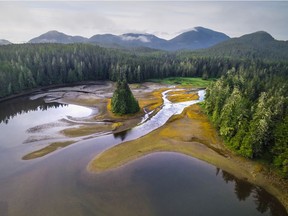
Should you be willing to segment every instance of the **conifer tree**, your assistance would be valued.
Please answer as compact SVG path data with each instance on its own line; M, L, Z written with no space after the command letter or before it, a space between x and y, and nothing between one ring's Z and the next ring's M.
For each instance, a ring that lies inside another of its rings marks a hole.
M117 85L116 89L113 94L112 101L111 99L111 104L112 112L119 115L130 114L132 114L138 112L140 109L138 102L133 95L126 80L126 78L117 81Z

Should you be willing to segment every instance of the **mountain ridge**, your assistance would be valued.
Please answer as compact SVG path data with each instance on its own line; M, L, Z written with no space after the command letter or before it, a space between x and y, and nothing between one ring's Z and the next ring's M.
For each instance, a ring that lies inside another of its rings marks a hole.
M154 49L158 49L168 51L185 50L183 49L192 50L201 49L209 47L223 41L230 39L230 37L223 33L202 27L195 27L194 29L180 34L172 39L168 40L158 37L152 34L144 33L146 34L134 33L126 33L121 35L105 34L100 34L94 35L90 38L86 38L81 36L72 36L53 30L43 34L30 40L28 43L61 43L65 44L74 43L89 43L107 46L108 45L116 45L124 47L146 47Z
M71 36L55 30L51 30L37 37L30 40L29 41L28 43L61 43L65 44L74 43L82 43L86 41L86 38L81 36Z
M219 32L213 30L198 26L193 29L193 30L185 32L177 36L170 40L168 40L177 46L175 47L181 47L181 49L189 49L193 48L200 49L210 47L219 43L226 40L230 39L230 37L223 33Z
M204 55L230 57L238 58L261 59L273 59L275 60L280 59L284 59L288 60L288 41L280 41L275 39L268 33L264 31L257 31L257 32L246 34L240 37L235 38L231 38L231 39L220 43L208 48L204 50L199 50L199 53L203 53Z
M6 45L13 44L9 41L4 39L0 39L0 45Z

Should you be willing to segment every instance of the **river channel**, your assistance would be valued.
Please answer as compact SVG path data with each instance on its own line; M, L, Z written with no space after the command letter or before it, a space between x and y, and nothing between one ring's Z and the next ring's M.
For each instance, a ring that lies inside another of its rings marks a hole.
M167 152L153 153L140 158L116 169L99 173L91 173L87 171L87 165L95 156L103 151L123 142L139 138L165 124L172 115L181 113L184 108L204 99L204 91L199 91L199 100L177 103L172 103L165 97L169 90L163 93L164 104L159 112L152 117L147 116L141 124L130 130L117 134L108 134L79 141L72 145L42 157L31 160L22 160L23 155L41 148L47 144L47 140L60 140L64 138L56 132L68 126L71 119L80 121L98 112L88 107L52 102L46 103L43 97L27 96L10 100L0 103L0 215L7 216L37 215L50 216L98 215L103 216L142 216L166 216L235 215L258 215L287 216L287 212L278 200L261 188L239 179L221 169L200 160L177 153Z

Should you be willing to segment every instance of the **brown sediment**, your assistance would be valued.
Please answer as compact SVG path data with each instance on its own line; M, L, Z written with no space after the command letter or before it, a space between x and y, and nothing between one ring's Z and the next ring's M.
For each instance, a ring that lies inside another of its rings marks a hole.
M102 123L104 124L90 125L83 125L79 127L75 128L68 128L61 131L65 136L70 137L76 137L85 136L101 132L106 132L114 130L115 128L112 123L108 124L108 123L106 124Z
M124 115L118 116L120 115L115 115L111 110L111 99L107 99L102 103L100 111L100 114L94 117L95 120L99 121L103 121L117 123L117 127L115 127L116 125L112 127L113 131L118 132L126 130L131 128L135 126L139 123L141 122L141 120L145 113L144 110L147 112L154 110L156 113L158 109L158 108L163 105L162 92L168 89L164 88L160 88L162 89L158 89L151 92L144 92L136 93L135 96L139 103L140 109L139 113L134 114Z
M91 118L86 122L90 124L83 123L77 127L72 127L59 131L60 133L68 138L84 137L85 140L89 135L105 132L109 133L115 132L115 133L123 131L130 129L134 127L141 121L144 114L144 108L146 111L155 110L157 113L157 108L163 104L162 96L162 92L167 89L163 88L157 89L149 89L148 87L144 87L141 85L135 86L134 84L133 88L143 88L136 93L136 96L139 101L141 111L136 114L132 115L128 115L120 116L114 115L111 111L110 102L110 98L99 98L99 96L91 94L88 95L84 94L72 93L68 96L61 98L60 100L65 103L93 107L97 107L98 112L95 116ZM69 140L65 142L59 142L53 143L39 150L35 151L23 156L22 160L28 160L44 156L48 154L53 152L59 148L63 148L77 141L69 141ZM30 130L30 132L39 131L40 125ZM76 125L74 122L69 122L71 126ZM143 92L142 90L147 88L150 90ZM40 139L34 139L31 141L37 141ZM49 137L46 139L49 140Z
M182 90L177 90L169 92L168 93L168 100L172 102L173 103L183 102L195 100L200 99L196 91L192 92L188 89L184 89Z
M72 98L67 98L61 99L62 102L66 102L70 104L80 105L83 106L87 106L91 107L96 106L99 104L104 103L102 102L106 100L102 98L97 98L96 96L96 98L92 96L88 97L86 96L85 98L82 94L82 96L80 96Z
M77 141L66 141L64 142L56 142L52 143L49 145L41 149L30 153L22 157L23 160L29 160L37 158L42 157L52 152L53 152L58 149L63 148L76 142Z
M202 143L206 143L212 146L216 149L221 149L218 145L219 138L213 128L210 124L205 124L206 119L204 114L194 114L199 111L199 106L195 105L185 109L183 113L172 117L164 126L139 139L118 145L104 152L94 160L95 163L91 162L89 166L90 170L102 171L120 166L121 165L134 159L155 151L174 151L189 154L189 151L193 151L193 146L202 146ZM211 151L204 146L198 149L204 151ZM197 115L199 116L196 120Z
M143 94L142 96L138 96L137 98L139 102L139 104L141 108L145 108L147 111L151 111L154 110L163 105L162 93L166 90L168 89L166 88L161 88L159 89L152 91L154 92Z
M199 105L194 105L187 108L179 115L174 116L163 126L141 138L120 144L111 148L97 156L88 164L87 169L91 172L102 172L113 169L132 161L136 159L154 152L177 152L200 159L216 166L240 178L262 187L279 199L288 210L288 182L260 163L248 160L234 154L227 149L219 138L215 130L204 113L203 114Z

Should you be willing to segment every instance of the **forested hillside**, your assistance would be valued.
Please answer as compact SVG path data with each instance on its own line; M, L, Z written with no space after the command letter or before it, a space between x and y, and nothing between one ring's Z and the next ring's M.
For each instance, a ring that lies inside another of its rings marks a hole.
M287 63L288 57L288 41L280 41L276 40L268 33L263 31L259 31L251 34L244 35L238 38L233 38L218 44L210 48L204 50L198 51L203 55L216 57L214 56L221 56L227 58L248 59L259 60L259 59L267 61L286 61Z
M245 157L263 159L271 163L280 168L283 174L288 178L288 112L287 108L288 104L288 65L279 63L270 64L266 64L258 62L247 67L243 65L238 68L234 68L230 70L216 82L207 89L205 105L206 110L212 121L217 127L221 136L224 138L226 144L237 152Z
M136 52L102 48L94 45L76 44L65 45L57 44L24 44L20 45L7 45L0 48L0 97L8 96L29 89L41 86L46 86L56 84L70 83L88 80L109 80L116 81L118 74L123 73L127 75L128 82L141 82L147 79L154 78L160 78L173 76L194 77L218 77L226 72L225 71L233 66L237 66L238 61L229 61L219 58L192 57L191 55L160 52Z

